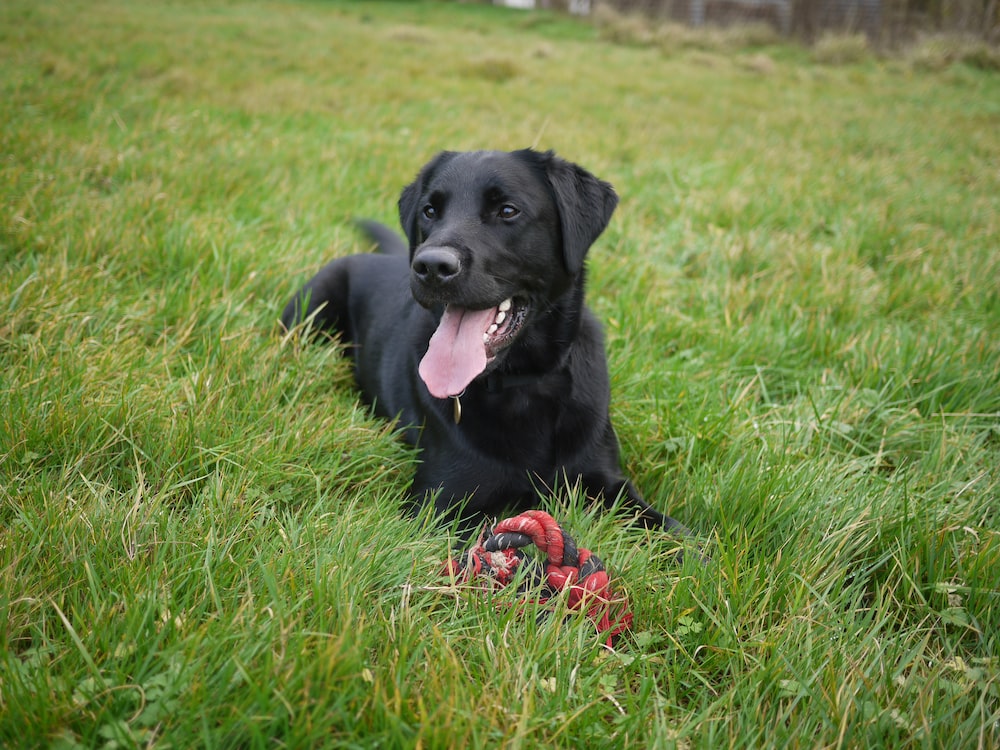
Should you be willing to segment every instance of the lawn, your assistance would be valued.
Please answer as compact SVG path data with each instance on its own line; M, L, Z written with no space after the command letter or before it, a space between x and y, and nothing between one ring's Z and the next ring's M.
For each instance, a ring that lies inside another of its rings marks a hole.
M929 66L907 53L822 64L809 50L763 38L673 46L615 42L588 22L477 5L422 2L167 2L6 0L0 7L0 739L3 747L782 747L991 748L1000 745L1000 74L960 63ZM457 543L451 528L400 512L415 456L358 401L339 350L279 335L276 320L287 298L325 259L367 249L350 222L360 216L394 223L398 192L439 149L550 147L616 185L622 204L589 257L590 303L606 328L615 418L627 471L650 501L692 527L711 562L677 557L677 541L631 526L625 513L602 514L578 496L538 499L605 562L634 615L633 629L607 649L589 621L556 600L544 618L509 590L490 594L452 586L439 570Z

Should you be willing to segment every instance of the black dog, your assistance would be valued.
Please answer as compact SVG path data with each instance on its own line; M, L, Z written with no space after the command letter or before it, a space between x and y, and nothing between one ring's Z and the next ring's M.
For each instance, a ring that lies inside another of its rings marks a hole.
M535 505L540 489L553 488L559 481L580 482L587 494L609 504L623 494L644 523L684 533L685 528L646 503L620 469L618 442L609 417L609 380L600 325L584 303L584 258L591 244L603 232L618 201L613 188L578 166L546 153L524 150L512 152L440 153L401 194L398 208L410 248L391 230L374 222L362 225L381 247L382 253L350 256L329 263L290 301L281 318L286 330L312 317L314 328L337 333L353 351L357 382L377 413L405 425L405 437L422 451L410 494L418 505L434 499L436 511L472 523L505 509Z

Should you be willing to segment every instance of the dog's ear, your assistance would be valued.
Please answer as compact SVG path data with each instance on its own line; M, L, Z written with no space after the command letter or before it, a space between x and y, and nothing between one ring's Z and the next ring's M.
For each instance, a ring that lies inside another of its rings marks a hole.
M577 165L555 156L553 151L541 155L545 162L546 172L555 197L559 212L563 246L563 255L565 266L570 273L575 274L582 270L585 256L590 246L605 229L618 202L618 197L612 186Z
M419 231L418 212L421 208L420 201L426 185L441 166L451 160L457 154L449 151L442 151L423 167L413 182L403 189L398 202L400 220L402 228L408 239L411 253L424 240Z

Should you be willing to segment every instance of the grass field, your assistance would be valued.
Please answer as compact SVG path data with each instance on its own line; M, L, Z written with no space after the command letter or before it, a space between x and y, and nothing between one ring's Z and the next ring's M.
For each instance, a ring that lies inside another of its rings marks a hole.
M1000 737L1000 75L961 64L926 67L905 56L824 66L803 48L773 44L669 47L615 44L584 22L473 5L354 2L6 2L0 11L0 747L681 747L997 748ZM454 541L448 528L400 514L414 456L355 400L349 368L336 349L280 338L275 321L289 294L327 258L365 249L349 223L358 215L393 222L397 193L438 149L549 147L615 184L623 201L590 257L590 303L606 326L616 419L627 469L646 496L694 529L713 561L676 560L676 544L572 498L538 500L606 561L635 615L634 629L608 651L582 616L535 617L508 592L489 596L450 588L438 572Z

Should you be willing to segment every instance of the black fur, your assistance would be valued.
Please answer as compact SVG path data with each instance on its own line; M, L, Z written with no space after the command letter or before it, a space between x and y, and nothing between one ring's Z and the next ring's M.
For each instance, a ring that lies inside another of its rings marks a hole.
M649 505L620 471L618 442L609 417L609 383L601 327L584 303L584 258L591 244L604 230L618 201L612 186L550 152L520 151L510 152L441 153L426 165L399 198L399 214L409 247L390 229L368 221L361 226L381 246L382 253L350 256L330 262L290 301L281 318L287 330L313 315L315 328L338 334L353 353L357 381L364 396L381 416L400 419L407 439L422 451L410 493L417 506L433 499L438 512L474 523L503 511L536 505L539 491L578 480L589 495L608 503L623 494L644 523L683 532L685 528ZM453 399L432 397L417 371L446 304L477 310L492 308L510 297L519 300L526 312L517 336L463 392L461 423L455 424Z

